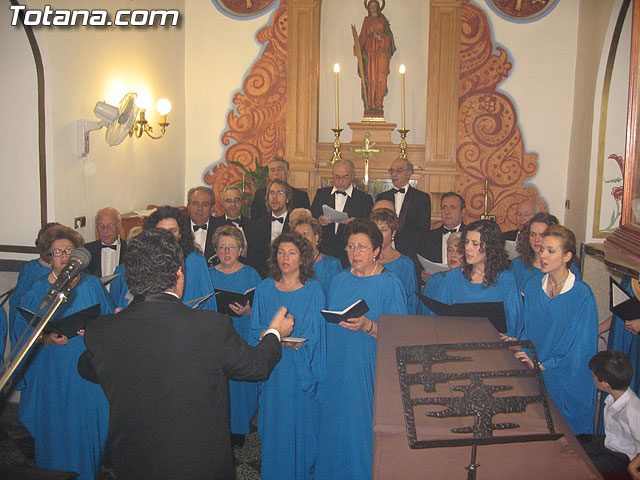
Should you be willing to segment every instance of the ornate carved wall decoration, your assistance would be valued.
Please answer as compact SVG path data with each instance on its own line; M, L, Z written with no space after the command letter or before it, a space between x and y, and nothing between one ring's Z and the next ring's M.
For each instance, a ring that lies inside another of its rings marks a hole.
M465 1L462 10L462 30L460 58L459 97L457 147L457 166L460 173L456 180L456 189L467 201L467 221L478 220L483 211L485 178L489 183L488 213L496 216L496 220L506 231L516 227L515 205L526 198L533 198L539 203L542 210L546 210L546 204L539 198L535 187L524 187L524 182L537 172L537 154L525 154L523 141L514 105L508 97L497 90L497 86L509 73L512 66L505 51L501 47L494 48L491 38L491 32L486 15L475 5Z
M242 182L242 170L229 164L229 160L240 162L248 168L253 168L255 157L261 166L275 156L284 156L285 150L286 96L287 74L287 47L288 43L287 26L287 0L281 0L279 8L275 11L270 25L263 28L256 34L259 42L266 45L261 56L254 64L244 81L242 91L233 96L233 104L237 107L229 112L227 119L228 129L222 134L222 143L228 146L225 151L225 161L211 167L204 174L204 182L211 186L217 199L221 198L224 186ZM215 210L217 215L223 214L221 202L216 202Z

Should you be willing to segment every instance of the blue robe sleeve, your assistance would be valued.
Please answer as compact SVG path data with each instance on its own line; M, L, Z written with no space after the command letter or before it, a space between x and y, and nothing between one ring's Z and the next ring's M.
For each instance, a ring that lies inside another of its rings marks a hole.
M512 274L508 271L503 271L498 278L499 286L502 286L502 299L504 306L507 323L507 336L518 338L522 335L524 322L523 321L523 309L522 296L517 287Z
M123 309L127 307L133 297L130 293L126 281L124 264L120 264L115 268L114 274L120 274L111 282L109 292L114 303L115 307Z
M185 260L185 284L182 298L182 302L186 303L192 300L200 298L213 292L213 286L205 258L196 252L191 252ZM211 297L199 309L217 310L215 297Z
M34 282L52 270L43 265L36 259L27 263L20 271L15 289L9 300L9 321L8 330L12 345L14 345L18 337L14 337L14 330L13 326L18 313L16 307L20 305L25 295L30 289Z

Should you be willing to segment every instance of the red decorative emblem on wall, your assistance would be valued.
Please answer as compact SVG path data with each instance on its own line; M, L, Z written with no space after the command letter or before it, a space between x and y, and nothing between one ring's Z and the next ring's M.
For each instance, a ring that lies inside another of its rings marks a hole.
M211 186L217 199L222 198L222 191L225 186L242 182L242 170L229 164L230 160L239 162L250 169L255 169L255 158L261 166L276 156L285 157L286 100L287 27L287 0L281 0L280 6L273 15L271 24L260 30L257 35L258 42L266 45L261 57L256 61L244 81L242 91L234 96L233 103L237 108L229 112L227 119L228 130L222 134L222 143L227 146L225 153L225 161L214 166L204 175L204 182ZM216 214L223 214L221 202L216 202Z
M526 198L534 198L540 205L542 211L547 209L534 187L523 187L525 180L533 176L537 170L537 155L525 153L521 131L517 123L517 116L514 105L508 97L497 90L497 86L509 73L512 66L504 49L497 47L495 55L487 16L473 4L465 2L462 9L462 31L461 44L458 125L457 165L460 173L456 181L456 191L467 200L467 219L478 220L483 212L485 178L489 182L488 213L496 216L496 220L506 231L516 227L515 208L518 203Z
M277 1L275 0L212 0L217 7L225 13L235 17L245 17L254 16L266 10Z
M532 21L540 19L551 11L559 1L557 0L486 0L488 4L494 12L505 19L517 22L520 21Z

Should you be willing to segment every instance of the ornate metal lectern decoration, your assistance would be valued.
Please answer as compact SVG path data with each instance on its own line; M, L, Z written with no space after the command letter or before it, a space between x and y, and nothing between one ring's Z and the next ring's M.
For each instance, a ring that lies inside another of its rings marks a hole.
M533 344L528 341L512 341L408 346L396 347L396 357L408 439L410 448L414 449L459 446L473 446L471 464L466 467L471 478L475 478L477 445L483 445L552 440L562 437L563 433L556 433L551 415L542 377L539 368L492 371L467 371L446 373L446 363L471 361L471 357L463 356L448 352L504 350L516 346L529 348L535 365L537 361ZM416 424L416 409L426 405L443 406L442 410L428 410L423 415L436 419L444 419L452 417L468 417L470 421L467 426L451 428L449 432L461 438L440 438L418 439ZM502 430L517 430L522 427L515 421L508 421L502 416L503 421L495 422L493 416L524 412L529 404L542 404L547 431L494 436L494 432ZM535 395L494 395L514 388L512 378L532 378L538 390ZM456 394L449 396L433 396L439 383L454 384L451 388ZM425 395L415 396L415 385L422 386ZM499 385L495 379L504 379ZM414 396L409 391L413 387ZM421 371L415 371L419 365Z

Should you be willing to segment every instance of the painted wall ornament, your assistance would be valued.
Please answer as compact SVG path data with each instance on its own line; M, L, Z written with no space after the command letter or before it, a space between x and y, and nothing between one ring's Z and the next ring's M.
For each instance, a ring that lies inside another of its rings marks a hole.
M389 22L382 12L385 6L385 0L381 3L377 0L364 0L364 5L369 14L364 18L359 35L352 24L352 31L354 38L354 54L358 60L358 73L360 77L365 120L366 118L384 120L383 100L387 92L387 80L390 70L390 60L396 50L396 46Z
M233 18L244 19L249 19L257 17L267 12L273 6L277 3L277 0L212 0L214 6L224 14Z
M520 22L524 23L538 20L549 14L557 4L559 0L485 0L489 6L496 14L505 19L514 22Z

